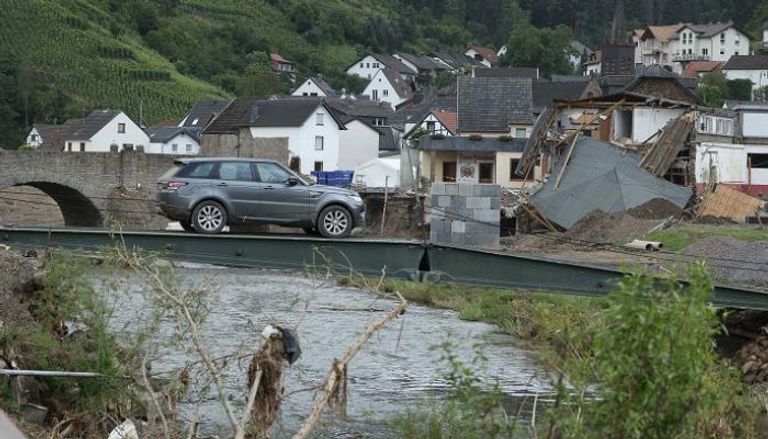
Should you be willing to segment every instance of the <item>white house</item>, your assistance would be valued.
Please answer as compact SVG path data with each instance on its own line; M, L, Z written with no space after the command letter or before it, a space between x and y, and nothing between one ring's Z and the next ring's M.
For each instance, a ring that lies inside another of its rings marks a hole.
M379 151L380 133L374 128L360 119L353 119L345 122L346 130L342 131L340 140L337 164L337 169L344 170L353 170L357 167L379 156Z
M402 148L406 148L410 142L413 135L420 129L424 132L430 135L440 135L448 137L455 135L457 131L457 117L455 111L443 110L431 110L420 120L416 120L415 123L406 123L405 127L406 131L401 140L403 143Z
M414 70L405 65L403 62L391 55L379 54L374 53L366 55L356 62L349 66L346 70L347 75L358 76L367 79L371 79L376 75L379 70L386 69L390 70L401 76L403 79L414 78L416 74Z
M44 124L34 124L26 138L26 142L25 143L35 149L41 149L45 143L53 143L55 140L57 129L61 126Z
M292 96L306 96L329 97L334 97L338 95L338 92L331 87L321 76L314 76L309 78L293 91Z
M478 61L487 67L490 67L498 62L498 57L496 52L492 49L485 47L478 46L473 44L469 44L464 54L469 57Z
M372 101L380 101L389 103L394 108L410 99L412 95L411 85L400 76L387 69L380 69L372 78L362 94L369 97Z
M399 158L376 158L358 166L354 170L354 181L356 185L370 188L397 187L401 186L400 171L401 164Z
M108 152L131 151L145 151L150 143L148 135L129 117L125 113L115 110L98 110L90 113L85 119L69 120L61 126L62 131L60 137L63 142L63 150L71 152Z
M740 79L746 79L752 82L754 90L758 90L768 86L768 55L741 55L734 56L727 62L723 68L723 72L729 80Z
M748 36L736 28L733 22L693 25L687 24L682 26L671 40L673 53L672 57L673 69L676 73L681 73L689 62L696 61L728 61L732 56L750 55L750 40Z
M200 150L199 137L202 130L180 127L162 127L158 128L150 128L146 129L150 142L149 147L144 150L148 153L163 154L195 155L199 154Z

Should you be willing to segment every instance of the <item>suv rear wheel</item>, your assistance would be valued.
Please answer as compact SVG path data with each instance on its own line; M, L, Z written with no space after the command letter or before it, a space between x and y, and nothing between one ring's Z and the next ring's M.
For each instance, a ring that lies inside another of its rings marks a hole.
M344 207L336 205L332 205L322 210L319 216L317 226L318 231L326 238L344 238L350 236L353 226L352 216L349 211Z
M225 208L218 202L211 200L207 200L198 204L193 211L191 220L192 226L198 233L207 234L215 234L220 233L227 223L227 214Z

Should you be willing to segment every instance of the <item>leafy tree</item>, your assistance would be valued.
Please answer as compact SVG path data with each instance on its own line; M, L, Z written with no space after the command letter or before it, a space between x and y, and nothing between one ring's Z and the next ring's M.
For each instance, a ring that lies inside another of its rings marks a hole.
M564 26L559 26L552 29L536 28L529 24L525 24L513 30L510 36L508 44L509 49L502 57L500 64L506 66L531 67L538 67L542 76L547 77L553 74L570 74L573 70L568 57L574 53L570 45L572 37L571 30Z
M619 292L610 297L610 308L600 326L595 328L592 337L593 355L590 359L578 362L575 377L595 379L599 398L591 401L581 398L576 405L564 408L569 414L561 425L566 437L651 438L746 437L750 434L749 420L751 411L739 403L736 396L743 388L735 374L716 358L714 338L721 330L713 307L708 304L714 288L712 280L703 265L696 265L690 270L688 286L673 279L658 279L641 275L630 275L620 282ZM709 434L713 427L720 433L716 436Z
M748 101L752 99L752 94L753 84L751 80L745 79L736 79L732 80L728 80L726 83L726 94L729 99L741 100Z
M246 68L245 73L236 84L236 93L240 96L255 96L264 97L275 94L283 94L288 92L288 83L280 76L273 72L269 63L263 61L261 62L253 62Z
M722 89L716 86L707 84L702 84L698 86L697 91L698 96L702 99L706 106L713 108L721 108L724 101L724 97Z

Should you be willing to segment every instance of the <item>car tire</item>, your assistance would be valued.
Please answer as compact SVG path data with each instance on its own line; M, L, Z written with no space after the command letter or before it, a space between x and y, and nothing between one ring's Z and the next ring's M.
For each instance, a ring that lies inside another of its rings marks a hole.
M197 233L206 234L215 234L220 233L227 224L228 219L226 210L222 204L212 200L207 200L198 204L193 210L191 220L191 225Z
M345 238L349 236L353 228L353 222L351 213L344 207L336 205L332 205L322 210L318 218L317 229L323 237L330 238Z
M187 221L179 221L180 224L183 230L186 232L192 233L196 231L194 227L192 226L191 222Z

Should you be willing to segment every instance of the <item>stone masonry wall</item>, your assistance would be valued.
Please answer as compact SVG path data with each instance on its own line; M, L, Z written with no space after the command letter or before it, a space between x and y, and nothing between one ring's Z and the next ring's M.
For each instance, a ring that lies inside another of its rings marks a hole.
M449 244L463 246L493 246L499 244L500 234L500 212L501 190L500 186L496 185L464 183L436 183L431 185L430 230L431 242L437 244Z

